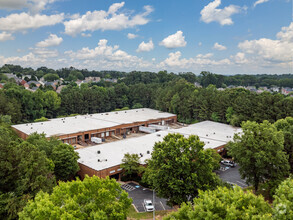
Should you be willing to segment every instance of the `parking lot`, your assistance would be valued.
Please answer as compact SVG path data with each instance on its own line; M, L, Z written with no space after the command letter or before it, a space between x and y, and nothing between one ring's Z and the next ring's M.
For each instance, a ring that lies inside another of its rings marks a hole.
M228 182L232 184L240 186L242 188L244 188L248 186L245 181L246 180L241 179L239 171L239 165L236 165L238 166L232 168L228 167L225 166L221 164L221 169L218 171L217 172L222 180L226 182Z
M134 183L128 183L121 186L121 188L125 190L129 195L129 197L133 199L133 204L138 212L145 212L144 199L149 199L149 200L153 201L153 191L143 187ZM162 210L168 210L173 209L167 205L166 202L168 200L155 196L155 202L153 205L155 206L155 210L157 211Z

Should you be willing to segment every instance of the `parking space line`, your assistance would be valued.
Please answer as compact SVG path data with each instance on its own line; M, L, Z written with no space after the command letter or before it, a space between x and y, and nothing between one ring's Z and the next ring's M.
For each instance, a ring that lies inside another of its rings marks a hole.
M242 182L238 181L235 181L238 183L243 186L248 186Z
M162 206L164 210L166 210L164 206L160 200L160 203Z
M144 203L142 203L145 213L147 211L144 205Z
M139 212L135 205L133 204L132 204L135 210L135 211L139 213Z

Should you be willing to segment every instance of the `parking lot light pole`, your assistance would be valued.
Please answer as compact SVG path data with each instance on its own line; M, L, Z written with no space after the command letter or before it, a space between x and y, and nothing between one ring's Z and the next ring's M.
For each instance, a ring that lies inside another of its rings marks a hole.
M155 220L155 189L153 189L153 208L154 206L153 213L153 220Z

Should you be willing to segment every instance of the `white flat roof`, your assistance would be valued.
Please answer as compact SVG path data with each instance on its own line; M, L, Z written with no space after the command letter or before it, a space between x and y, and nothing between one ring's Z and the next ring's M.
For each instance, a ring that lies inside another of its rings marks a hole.
M80 115L72 117L61 118L51 119L49 121L33 123L14 125L12 127L28 135L29 135L35 132L40 133L45 133L47 137L54 136L58 136L93 130L113 127L124 124L128 124L136 122L141 122L148 121L152 119L161 119L171 117L177 115L147 108L143 108L139 109L135 109L123 111L111 112L94 114L86 115Z
M125 154L127 153L140 155L141 152L143 155L139 161L144 165L144 161L151 158L151 153L156 142L162 141L164 136L165 136L169 133L179 133L187 137L190 135L198 135L201 141L205 143L204 149L212 148L213 149L224 145L230 141L233 137L235 133L241 132L241 129L220 123L209 121L206 121L178 129L171 129L150 134L135 138L131 138L118 141L110 143L106 143L85 148L76 150L79 154L80 158L78 162L98 171L118 165L120 165ZM147 154L147 151L150 151L150 154ZM96 153L100 150L100 154ZM99 158L101 162L97 162Z

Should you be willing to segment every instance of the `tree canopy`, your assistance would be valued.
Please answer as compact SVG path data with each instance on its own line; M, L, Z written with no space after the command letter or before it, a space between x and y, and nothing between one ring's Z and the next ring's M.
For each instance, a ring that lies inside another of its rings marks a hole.
M249 191L245 192L239 187L231 189L220 187L213 191L209 190L205 191L199 191L198 197L193 200L193 204L189 203L187 204L183 204L177 212L174 212L163 219L166 220L183 220L181 219L188 220L221 219L233 219L237 220L248 219L264 219L262 220L272 219L272 209L262 196L257 196Z
M293 181L292 177L291 177L282 182L278 187L275 193L273 204L274 206L274 215L275 219L279 219L288 220L293 219Z
M27 205L19 215L19 219L88 219L99 219L103 220L110 219L114 220L125 219L132 202L128 195L115 180L107 178L105 179L101 179L95 176L91 177L86 176L83 181L79 180L68 182L60 182L59 185L54 188L52 194L49 194L41 191L37 195L34 200L29 201Z
M242 126L243 133L234 135L234 141L229 144L228 151L229 153L240 166L239 170L242 178L254 186L256 191L258 190L259 184L269 180L274 180L274 181L282 179L288 174L289 168L288 157L284 151L284 139L282 131L277 131L276 127L267 121L259 124L255 122L246 121Z
M148 161L148 165L143 176L144 181L151 185L158 195L168 199L170 204L180 204L183 202L189 201L198 195L198 190L204 190L213 189L221 182L214 172L213 174L214 163L214 159L209 152L205 151L203 147L204 143L200 141L198 136L190 136L186 139L183 135L177 134L169 134L164 137L163 141L155 144L152 154L152 158Z

